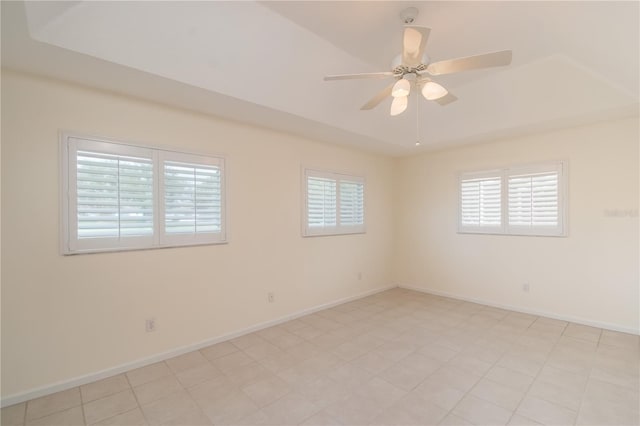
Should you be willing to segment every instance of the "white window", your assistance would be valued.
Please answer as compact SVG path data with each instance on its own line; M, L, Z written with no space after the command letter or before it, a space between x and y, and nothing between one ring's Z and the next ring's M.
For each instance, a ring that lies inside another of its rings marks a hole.
M523 167L513 167L496 170L461 174L459 181L459 233L488 233L518 235L563 236L567 234L566 217L566 201L567 167L566 161L555 162Z
M303 236L347 234L365 232L364 215L364 178L334 173L306 169L304 175L304 223Z
M216 243L225 242L224 215L224 160L220 158L179 153L88 138L63 135L61 146L62 150L62 214L61 249L64 254Z

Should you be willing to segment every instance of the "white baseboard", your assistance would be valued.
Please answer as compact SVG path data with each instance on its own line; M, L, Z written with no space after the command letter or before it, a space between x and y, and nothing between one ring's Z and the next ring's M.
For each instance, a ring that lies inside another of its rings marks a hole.
M306 309L272 320L256 324L252 326L193 344L184 346L114 367L29 390L18 394L11 395L1 399L0 407L5 407L57 392L62 391L120 374L131 370L162 361L221 342L270 327L310 314L345 303L395 288L396 284L372 290Z
M487 300L467 297L445 292L403 284L397 286L404 289L412 290L433 295L446 297L469 302L481 304L507 310L539 316L586 325L621 332L638 335L640 334L640 329L626 327L615 324L603 322L577 317L549 312L535 309L531 309L518 306L500 304Z

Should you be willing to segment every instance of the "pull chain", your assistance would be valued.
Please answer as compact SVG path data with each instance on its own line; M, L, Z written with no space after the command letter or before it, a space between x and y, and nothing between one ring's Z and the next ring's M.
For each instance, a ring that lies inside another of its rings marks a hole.
M419 124L419 105L420 101L419 96L415 95L416 101L416 140L415 144L416 146L420 146L421 145L420 141Z

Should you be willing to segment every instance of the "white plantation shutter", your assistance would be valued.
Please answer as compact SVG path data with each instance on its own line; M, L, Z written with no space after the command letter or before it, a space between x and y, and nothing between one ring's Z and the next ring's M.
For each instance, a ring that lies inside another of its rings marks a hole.
M224 160L220 158L179 153L100 140L63 135L61 143L62 152L61 251L66 254L225 242L224 209Z
M551 164L534 167L509 169L507 173L508 197L508 231L512 233L545 235L559 235L563 233L562 196L561 178L563 173L562 164Z
M222 207L222 164L219 160L182 154L168 154L162 153L163 192L162 203L164 209L162 242L184 243L191 241L203 242L220 240L223 236L222 231L223 212ZM174 158L186 161L172 161L168 158Z
M337 216L336 212L337 204L337 188L335 180L328 178L308 176L307 181L307 224L309 228L324 228L337 226Z
M502 194L501 190L502 186L502 177L501 172L487 172L475 174L466 174L461 176L460 181L460 215L459 228L462 231L487 232L501 232L502 228Z
M304 227L303 236L344 234L364 232L364 179L357 177L328 172L305 170L305 183L304 187L305 193Z
M152 243L154 236L154 185L153 156L151 150L126 147L120 150L114 150L112 145L94 141L73 139L70 144L69 154L70 208L69 212L73 238L69 245L71 250L92 250L117 247L140 248Z
M353 182L346 180L342 180L340 183L340 222L341 226L353 226L355 227L364 225L364 184L361 182Z
M566 236L566 203L567 165L565 161L554 162L528 166L507 168L496 170L461 174L459 181L459 233L491 233L515 235Z

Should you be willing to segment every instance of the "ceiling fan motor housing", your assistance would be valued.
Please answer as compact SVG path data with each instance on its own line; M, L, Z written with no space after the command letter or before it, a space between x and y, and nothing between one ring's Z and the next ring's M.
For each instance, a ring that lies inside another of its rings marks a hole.
M428 55L424 53L421 58L421 64L417 66L413 67L408 67L402 63L402 54L397 55L391 62L391 68L395 75L396 74L403 75L411 72L415 73L420 71L424 71L430 63L430 59Z

